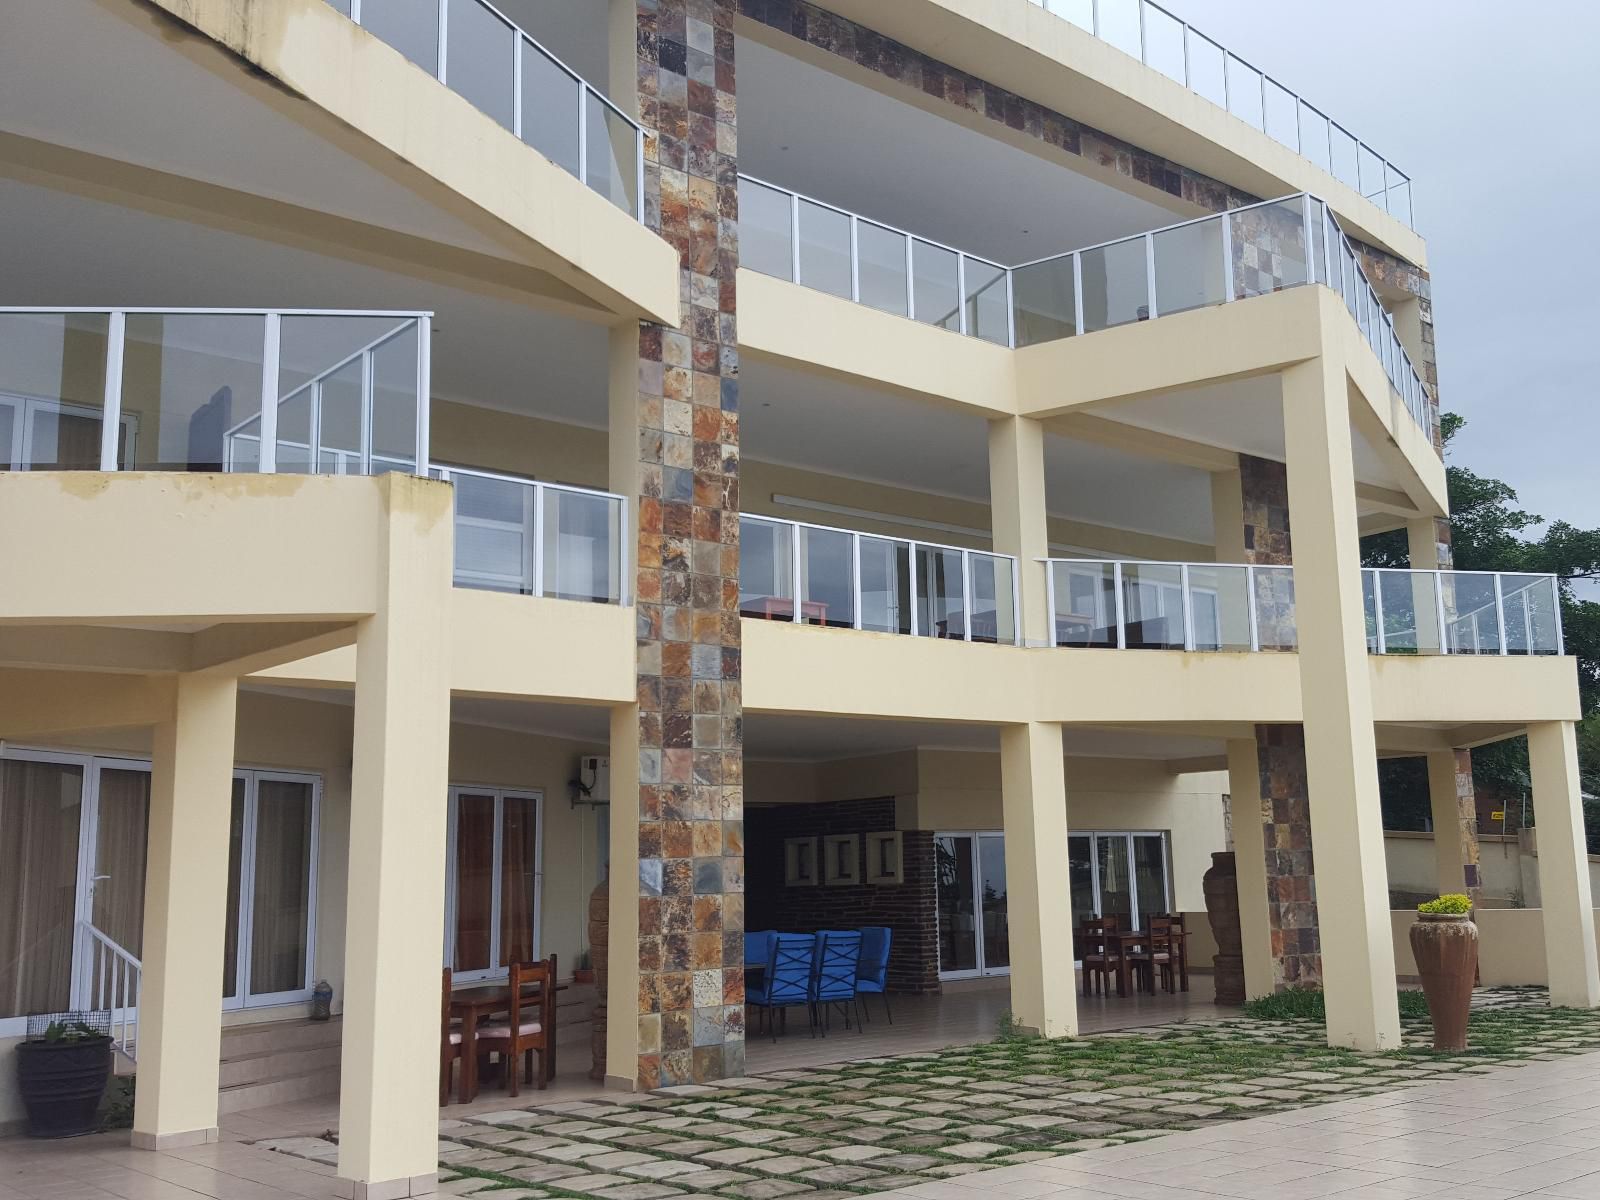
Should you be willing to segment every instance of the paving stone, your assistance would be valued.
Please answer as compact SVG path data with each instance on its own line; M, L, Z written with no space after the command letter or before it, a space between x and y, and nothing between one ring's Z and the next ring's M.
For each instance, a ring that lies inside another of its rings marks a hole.
M728 1195L745 1198L743 1200L779 1200L779 1198L813 1192L817 1190L807 1184L790 1180L764 1179L730 1185L723 1189Z
M799 1175L804 1172L827 1166L823 1159L801 1156L783 1155L754 1161L747 1164L747 1169L763 1175L777 1177Z
M974 1162L965 1163L947 1163L931 1168L921 1173L924 1175L939 1178L959 1177L993 1169L986 1164Z
M727 1148L721 1142L708 1139L676 1139L666 1138L652 1148L660 1153L677 1157L694 1157L710 1151Z
M890 1139L881 1144L900 1150L907 1150L911 1151L938 1148L951 1139L937 1134L914 1134L907 1136Z
M624 1176L606 1173L585 1173L564 1178L554 1185L564 1190L582 1195L598 1195L604 1188L636 1182Z
M876 1186L878 1181L891 1177L867 1167L847 1165L833 1165L806 1172L803 1177L808 1183L827 1185L851 1185L864 1186L869 1182Z
M725 1166L737 1166L776 1156L774 1151L757 1147L744 1146L711 1151L695 1156L703 1161Z
M872 1161L871 1166L876 1169L899 1172L918 1172L939 1164L941 1160L935 1156L923 1154L894 1154Z
M970 1141L950 1145L943 1148L945 1154L962 1159L974 1159L985 1158L1004 1151L1009 1147L994 1143L979 1141Z
M898 1128L914 1130L921 1132L933 1132L950 1127L954 1122L946 1118L928 1116L904 1120L897 1123Z
M641 1130L627 1133L613 1141L613 1145L644 1149L662 1147L676 1141L671 1135L662 1133ZM717 1143L706 1141L701 1143L690 1143L713 1147Z
M486 1168L519 1180L532 1183L554 1183L560 1180L587 1174L583 1168L571 1164L527 1163L506 1168Z
M692 1173L704 1173L705 1169L701 1164L674 1159L652 1159L647 1162L619 1167L621 1173L643 1179L658 1180L665 1180Z
M561 1142L546 1147L535 1152L539 1157L561 1162L581 1162L599 1156L615 1153L614 1149L608 1146L567 1142Z
M1028 1129L1042 1129L1055 1128L1072 1124L1070 1118L1043 1114L1032 1114L1007 1119L1001 1124L1014 1127Z
M891 1152L880 1147L867 1145L850 1145L835 1147L821 1151L820 1156L839 1162L865 1162L890 1156Z
M744 1173L726 1170L709 1170L700 1168L690 1173L675 1177L673 1181L676 1185L698 1191L705 1191L721 1189L731 1184L754 1180L757 1177Z
M641 1164L662 1161L654 1156L633 1151L614 1151L584 1161L584 1165L592 1169L614 1171Z
M604 1200L659 1200L664 1197L677 1197L685 1195L682 1189L655 1183L647 1183L633 1182L599 1189L592 1193Z

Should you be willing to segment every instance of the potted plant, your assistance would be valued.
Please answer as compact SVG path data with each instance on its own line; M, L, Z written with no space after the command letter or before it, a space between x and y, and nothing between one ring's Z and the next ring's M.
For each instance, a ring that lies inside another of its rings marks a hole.
M1472 902L1465 894L1447 894L1418 906L1418 919L1411 927L1409 936L1434 1030L1433 1048L1437 1051L1464 1051L1467 1046L1467 1029L1478 955L1478 930L1470 918Z
M94 1132L98 1127L98 1113L112 1069L112 1049L110 1036L77 1018L51 1020L40 1033L19 1044L16 1051L19 1091L28 1119L29 1133L35 1137L62 1138Z
M574 970L573 980L575 984L585 985L593 983L595 978L590 952L586 949L579 952Z

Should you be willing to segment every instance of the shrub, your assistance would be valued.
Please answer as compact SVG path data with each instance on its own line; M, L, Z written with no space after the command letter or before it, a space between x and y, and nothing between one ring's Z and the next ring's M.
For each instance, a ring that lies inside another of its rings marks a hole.
M1284 991L1250 1000L1244 1006L1245 1015L1256 1019L1279 1020L1299 1019L1324 1021L1326 1014L1324 993L1319 989L1308 987L1295 987ZM1397 992L1400 1016L1404 1018L1425 1018L1429 1015L1425 997L1420 990L1402 989Z
M1418 905L1418 913L1432 914L1465 915L1472 910L1472 902L1468 896L1461 894L1445 894L1435 899Z

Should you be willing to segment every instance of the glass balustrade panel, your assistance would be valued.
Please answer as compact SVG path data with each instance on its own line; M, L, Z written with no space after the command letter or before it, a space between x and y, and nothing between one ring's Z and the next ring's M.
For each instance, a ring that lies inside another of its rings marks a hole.
M1191 564L1188 569L1190 613L1192 617L1194 649L1198 651L1250 651L1251 645L1248 599L1248 571L1244 566L1228 565Z
M1145 238L1139 237L1081 252L1083 327L1086 333L1150 319L1150 301Z
M1053 595L1053 640L1055 645L1071 647L1114 647L1118 645L1116 616L1115 569L1111 562L1082 562L1052 561L1050 565Z
M511 26L478 0L448 0L447 79L450 87L508 129L514 128L515 90L515 60L519 35Z
M910 604L911 572L910 546L905 542L862 535L860 539L860 598L863 629L909 635L912 631L912 609Z
M1488 574L1446 571L1437 575L1442 591L1447 653L1468 655L1501 654L1501 627L1495 589L1495 576Z
M801 622L839 628L851 628L854 624L854 539L851 533L799 525L796 530L799 539L801 598Z
M1042 0L1043 7L1048 11L1069 21L1087 31L1094 32L1094 10L1095 0Z
M1098 9L1098 37L1137 59L1141 59L1140 18L1140 0L1096 0Z
M1191 29L1188 35L1189 84L1191 90L1220 107L1227 108L1226 55L1222 48L1208 38Z
M740 611L742 616L765 619L794 620L793 559L793 526L744 516L740 518Z
M1144 29L1144 59L1149 66L1181 84L1187 84L1184 42L1184 26L1178 19L1161 9L1145 3L1143 7Z
M1026 346L1075 336L1077 332L1076 291L1073 256L1069 255L1016 268L1011 272L1017 345Z
M954 251L920 240L912 240L915 316L918 321L953 331L959 331L961 322L961 301L959 279L959 257Z
M418 394L418 324L413 321L374 347L371 353L372 368L371 459L368 473L376 475L395 470L416 473Z
M439 0L380 0L362 5L361 25L431 75L438 77Z
M1009 318L1010 303L1007 294L1007 273L1004 268L968 256L965 260L967 331L970 335L1000 345L1008 345L1010 341Z
M1558 615L1558 601L1555 580L1547 576L1514 575L1510 574L1501 577L1507 653L1512 654L1553 655L1561 652Z
M1293 567L1266 566L1253 568L1257 632L1259 649L1267 651L1294 651L1298 645L1295 618L1295 597Z
M533 595L535 588L535 488L532 483L467 474L452 474L455 522L454 576L457 586Z
M843 298L851 298L853 294L851 256L850 219L846 214L802 198L799 203L799 246L800 282L805 285Z
M1381 603L1384 652L1390 654L1436 654L1440 652L1438 620L1437 576L1430 572L1396 571L1375 571L1377 601Z
M1184 649L1186 644L1181 568L1174 564L1124 563L1122 567L1123 608L1126 649Z
M522 140L572 175L577 176L580 168L579 135L580 107L583 102L584 89L580 81L531 41L525 38L521 40L522 70Z
M792 281L794 276L792 196L779 190L749 179L739 179L739 239L740 265L770 276Z
M859 302L892 314L904 316L909 313L907 268L908 240L906 235L864 220L858 220L856 237Z
M1269 78L1265 80L1263 90L1264 112L1264 131L1270 136L1292 150L1298 151L1298 134L1299 130L1298 101L1294 94Z
M585 89L587 150L586 167L588 186L629 214L636 213L639 183L638 133L635 127L593 91Z
M1234 299L1243 299L1272 293L1303 285L1308 282L1309 256L1304 200L1299 196L1230 213L1233 257Z
M917 628L920 636L950 639L965 639L969 615L966 610L963 571L963 557L960 551L933 546L917 545L915 549Z
M974 552L969 555L972 601L971 640L991 643L1012 644L1016 641L1016 619L1014 565L1013 560L1005 557Z
M1226 257L1223 242L1223 216L1159 232L1153 235L1156 281L1156 311L1163 316L1227 302L1226 271Z
M232 436L261 413L265 316L191 313L131 313L127 316L122 378L122 414L134 434L131 465L134 470L216 472L224 469ZM259 425L255 440L259 451Z
M1263 79L1261 73L1243 62L1231 53L1226 53L1227 91L1227 107L1230 112L1256 129L1263 129L1263 100L1262 91Z
M0 315L0 470L100 470L109 322L108 314L22 313ZM124 418L119 436L118 465L127 466L138 437L130 418Z
M543 499L543 594L548 597L596 603L620 603L622 591L618 550L621 536L621 502L613 497L546 487Z

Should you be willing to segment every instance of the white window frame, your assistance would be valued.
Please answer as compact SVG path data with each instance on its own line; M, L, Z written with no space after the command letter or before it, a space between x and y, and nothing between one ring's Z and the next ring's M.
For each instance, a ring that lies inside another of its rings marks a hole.
M4 392L0 394L0 405L11 409L13 413L11 445L0 448L12 471L29 471L37 469L26 461L24 452L32 443L37 414L42 411L54 414L104 420L104 409L96 407L22 393ZM119 418L126 435L123 461L120 465L125 469L134 462L137 419L136 414L124 413Z
M452 970L452 983L462 983L501 980L509 977L509 966L497 965L501 955L501 927L503 876L501 871L504 821L504 803L507 798L533 801L535 808L536 830L531 938L534 959L542 955L542 901L546 809L543 790L459 784L449 786L446 861L446 891L443 965ZM493 864L491 899L489 968L455 971L457 896L458 892L457 849L460 798L462 794L492 797L494 801Z
M322 776L313 773L267 769L236 768L232 778L245 781L244 824L241 840L239 924L236 946L235 995L223 997L224 1012L305 1002L311 999L316 973L316 942L322 794ZM250 965L253 937L253 915L260 781L310 784L312 805L308 871L309 875L304 979L300 988L270 993L256 993L250 990Z

